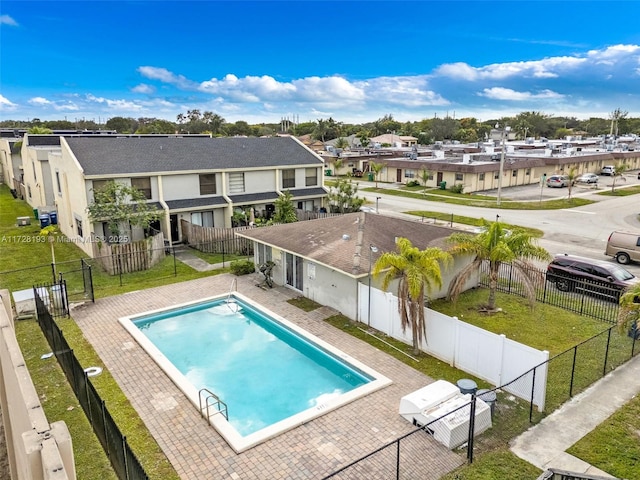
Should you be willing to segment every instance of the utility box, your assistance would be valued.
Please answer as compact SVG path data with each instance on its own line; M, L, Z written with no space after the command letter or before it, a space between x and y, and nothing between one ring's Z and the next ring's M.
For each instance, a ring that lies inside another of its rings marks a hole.
M36 312L36 307L33 288L29 289L12 292L16 313L18 317L35 316ZM49 304L49 294L47 288L43 287L38 287L38 294L44 303L47 305Z
M31 224L31 220L30 217L17 217L17 225L20 226L26 226Z

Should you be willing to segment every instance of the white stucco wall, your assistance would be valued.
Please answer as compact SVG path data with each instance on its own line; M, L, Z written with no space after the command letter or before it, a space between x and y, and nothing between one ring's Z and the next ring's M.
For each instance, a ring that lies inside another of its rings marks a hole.
M313 262L304 260L304 269L303 292L304 296L321 304L334 308L344 315L350 318L354 318L357 314L358 294L358 283L357 279L346 275L341 272Z

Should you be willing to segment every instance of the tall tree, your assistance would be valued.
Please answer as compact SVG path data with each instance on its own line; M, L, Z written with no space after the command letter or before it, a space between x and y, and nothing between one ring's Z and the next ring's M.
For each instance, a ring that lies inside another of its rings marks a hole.
M351 181L351 179L340 178L336 180L336 185L331 187L327 197L330 205L333 212L344 213L349 213L357 211L361 208L364 203L365 199L357 196L358 184Z
M568 171L567 174L568 182L569 180L568 187L568 199L570 200L571 198L573 187L575 183L577 176L578 178L577 170L575 167L571 167Z
M274 202L275 210L273 218L273 222L278 223L290 223L298 221L295 207L294 207L292 199L293 197L289 190L285 190Z
M455 301L473 273L480 273L483 262L489 262L489 295L487 305L483 307L490 312L496 309L495 299L498 285L498 275L500 267L503 263L511 263L512 267L520 274L527 297L533 306L535 300L535 287L540 271L533 266L532 260L548 260L552 257L545 249L534 244L534 239L528 232L515 228L511 230L506 230L501 222L491 222L483 221L484 228L479 234L461 233L454 233L447 239L452 245L449 251L452 255L468 255L473 256L473 260L456 275L450 284L447 297Z
M626 181L626 179L623 175L624 173L627 169L628 168L626 164L622 162L620 162L615 165L614 170L612 174L612 190L611 188L612 193L615 191L616 181L619 177L621 180Z
M163 212L157 209L154 205L147 202L144 194L137 188L110 180L103 187L93 191L94 199L87 209L90 219L95 222L100 221L106 222L113 237L118 239L126 237L130 226L137 226L147 230L150 224L163 216Z
M398 280L398 308L403 332L410 327L412 334L413 353L418 355L420 343L426 336L425 305L425 291L430 294L433 286L440 288L442 284L442 266L447 267L452 260L450 254L438 248L428 248L421 251L405 238L399 238L397 242L397 252L385 252L377 260L372 271L373 276L383 275L382 289L386 291L392 281Z
M378 163L371 161L369 163L369 167L371 174L372 172L374 177L375 183L375 187L377 190L378 186L378 176L386 166L386 164L381 162Z
M620 308L617 321L618 325L621 330L627 329L633 325L640 330L640 282L624 292L620 299Z

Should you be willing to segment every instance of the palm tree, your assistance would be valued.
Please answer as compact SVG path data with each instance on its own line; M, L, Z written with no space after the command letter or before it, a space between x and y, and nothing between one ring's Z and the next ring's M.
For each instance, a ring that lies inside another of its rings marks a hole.
M334 176L338 176L338 171L342 168L344 164L344 160L342 158L338 157L334 157L331 163L333 164L334 170Z
M54 277L55 279L55 267L56 263L55 258L54 244L56 240L56 236L58 235L59 231L56 225L48 225L40 230L39 235L43 236L48 238L48 241L50 245L52 262L51 261Z
M569 182L567 186L568 186L568 197L569 201L571 199L572 189L574 185L576 179L578 175L577 176L577 171L575 167L571 167L567 173L567 177Z
M411 328L412 334L413 351L416 356L419 352L419 344L426 335L426 328L424 308L425 304L425 290L430 293L432 286L442 287L441 265L448 266L452 259L450 254L438 248L428 248L422 251L412 245L411 241L405 238L399 238L397 242L397 252L386 252L381 255L373 267L372 275L377 276L383 272L383 280L382 287L385 291L393 280L399 280L398 289L398 307L403 333L407 328Z
M621 162L619 162L619 163L615 165L614 170L612 173L613 178L612 187L612 193L614 192L617 178L620 177L621 179L626 181L626 177L623 177L623 173L627 170L627 165Z
M636 329L640 328L638 324L640 320L640 282L627 290L625 292L620 298L620 309L618 315L618 326L622 332L623 330L629 329L634 325Z
M375 185L376 190L378 187L378 176L383 169L387 165L383 163L378 163L371 161L369 164L370 173L371 171L374 175Z
M457 274L449 285L448 298L455 301L473 273L479 272L484 261L489 261L489 298L485 308L489 311L495 311L495 299L498 283L498 275L500 267L503 263L511 263L512 267L519 273L525 288L525 292L532 306L535 301L535 289L536 281L540 274L539 270L532 265L531 260L548 260L552 257L545 249L534 244L532 236L528 232L518 229L506 230L501 222L488 222L483 220L484 228L479 234L459 233L453 233L447 240L454 245L449 251L452 255L473 255L474 259Z

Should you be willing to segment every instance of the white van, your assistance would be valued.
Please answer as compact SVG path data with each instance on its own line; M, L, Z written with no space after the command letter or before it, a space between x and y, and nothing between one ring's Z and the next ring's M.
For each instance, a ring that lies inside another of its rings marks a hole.
M631 260L640 262L640 233L635 233L618 231L614 231L610 235L608 239L605 254L606 255L615 257L618 263L623 264L628 264Z

